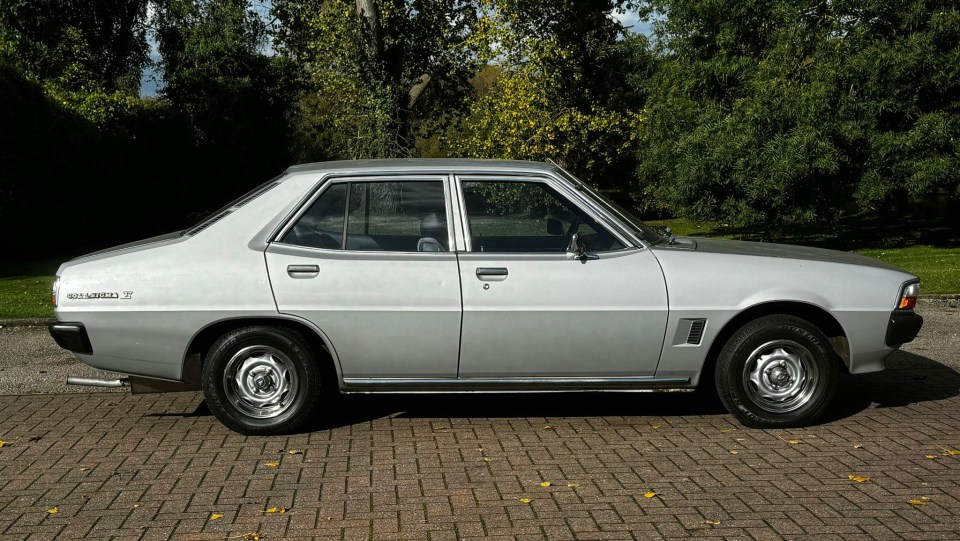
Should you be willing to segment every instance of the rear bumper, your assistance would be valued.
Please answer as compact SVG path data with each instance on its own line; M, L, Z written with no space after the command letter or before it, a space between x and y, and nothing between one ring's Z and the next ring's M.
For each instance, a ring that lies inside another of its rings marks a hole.
M49 325L48 329L55 342L61 347L75 353L87 354L91 354L93 350L83 323L56 322Z
M891 315L888 325L886 334L885 343L888 347L897 347L905 343L912 341L917 335L923 323L923 318L919 315L912 311L894 311Z

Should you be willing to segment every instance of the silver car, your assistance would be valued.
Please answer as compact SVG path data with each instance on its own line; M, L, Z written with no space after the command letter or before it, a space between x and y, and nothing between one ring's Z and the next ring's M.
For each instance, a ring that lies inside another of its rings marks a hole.
M917 276L855 254L804 247L661 235L554 164L471 160L392 160L336 162L295 166L190 229L84 256L61 265L53 292L57 319L49 330L59 344L93 367L124 373L134 393L202 389L210 408L225 425L247 435L293 431L322 412L318 406L324 393L380 393L711 390L743 424L754 427L798 426L815 422L829 407L840 371L858 374L883 370L885 357L916 335L923 321L914 311L919 285ZM121 382L74 380L78 383L117 384Z

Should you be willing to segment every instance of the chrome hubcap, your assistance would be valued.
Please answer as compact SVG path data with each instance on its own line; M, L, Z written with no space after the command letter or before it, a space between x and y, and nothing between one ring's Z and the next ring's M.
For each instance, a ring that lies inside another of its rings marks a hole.
M270 418L278 416L288 409L292 403L297 391L297 377L291 361L285 354L274 348L267 346L249 346L238 351L227 363L223 378L223 385L228 401L249 417Z
M795 342L787 340L779 340L765 343L751 353L744 367L743 382L748 398L755 404L767 411L777 413L785 413L795 410L808 402L816 389L819 374L812 353L805 347Z

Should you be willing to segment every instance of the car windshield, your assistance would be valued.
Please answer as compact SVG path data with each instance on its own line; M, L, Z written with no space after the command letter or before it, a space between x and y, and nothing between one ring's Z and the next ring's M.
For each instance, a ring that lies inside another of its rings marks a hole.
M632 232L649 244L659 244L665 242L666 238L651 227L645 224L630 212L608 198L601 194L561 167L557 164L559 171L579 189L597 204L619 218L622 223L630 228Z

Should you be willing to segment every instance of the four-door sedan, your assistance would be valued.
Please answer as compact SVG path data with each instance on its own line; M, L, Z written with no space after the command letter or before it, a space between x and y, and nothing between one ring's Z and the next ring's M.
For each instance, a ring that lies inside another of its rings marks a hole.
M226 426L245 434L285 433L326 412L317 407L324 392L356 393L622 391L715 389L724 405L744 424L755 428L811 424L829 408L840 370L855 374L883 370L885 356L916 335L923 321L914 311L919 278L872 259L849 253L775 244L662 236L555 164L470 160L390 160L337 162L295 166L190 229L84 256L61 265L53 292L57 321L49 329L56 341L91 366L128 374L134 392L202 389L211 410Z

